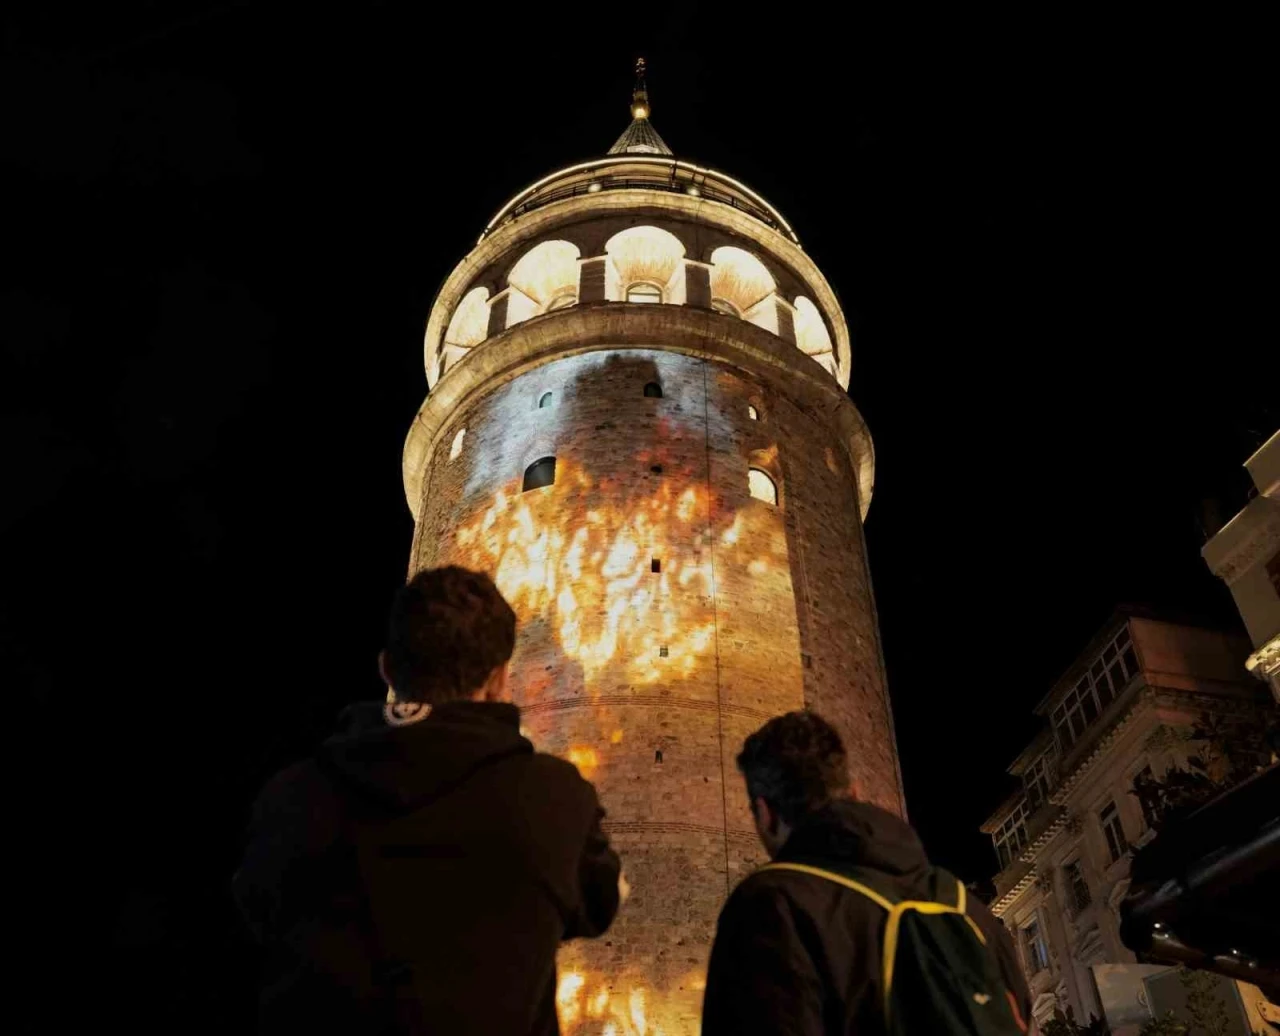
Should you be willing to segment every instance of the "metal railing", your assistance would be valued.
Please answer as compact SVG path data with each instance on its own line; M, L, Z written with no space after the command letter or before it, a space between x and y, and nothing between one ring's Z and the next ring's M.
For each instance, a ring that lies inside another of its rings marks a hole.
M504 222L553 202L568 198L611 190L630 189L661 190L704 198L728 205L757 219L776 231L786 232L765 210L715 186L689 179L679 179L672 176L656 177L649 178L627 177L623 178L605 177L554 188L535 195L511 210Z

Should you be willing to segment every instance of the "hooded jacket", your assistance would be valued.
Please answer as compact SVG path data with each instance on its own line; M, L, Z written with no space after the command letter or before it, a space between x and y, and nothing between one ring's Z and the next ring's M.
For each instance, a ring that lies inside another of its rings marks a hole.
M519 710L512 704L460 701L438 705L421 722L390 727L379 704L354 705L344 713L345 728L308 759L283 771L266 784L254 808L245 856L232 885L246 922L264 947L264 972L258 1026L262 1033L433 1034L444 1036L557 1034L555 954L561 940L605 932L618 908L620 863L600 828L604 814L593 787L568 762L537 752L519 732Z
M703 1036L865 1036L886 1032L882 1006L882 937L886 916L884 909L860 893L819 877L789 870L767 870L750 875L737 886L721 913L708 971L702 1026ZM776 857L777 862L801 863L838 872L852 867L874 872L875 888L898 899L940 899L955 902L954 890L935 890L934 872L914 831L903 820L873 805L842 799L799 821ZM1015 994L1023 1018L1028 1018L1029 996L1008 931L981 903L968 896L966 909L993 947L1005 986Z

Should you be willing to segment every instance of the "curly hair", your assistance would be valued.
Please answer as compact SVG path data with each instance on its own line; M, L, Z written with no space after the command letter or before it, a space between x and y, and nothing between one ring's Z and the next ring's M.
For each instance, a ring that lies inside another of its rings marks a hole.
M420 571L399 591L391 607L384 657L385 672L399 701L437 703L471 696L483 685L491 673L510 659L515 645L516 616L488 575L453 566Z
M761 796L785 822L792 825L801 817L848 793L849 783L847 755L838 733L821 716L809 711L794 711L770 720L746 739L736 764L744 776L751 801Z

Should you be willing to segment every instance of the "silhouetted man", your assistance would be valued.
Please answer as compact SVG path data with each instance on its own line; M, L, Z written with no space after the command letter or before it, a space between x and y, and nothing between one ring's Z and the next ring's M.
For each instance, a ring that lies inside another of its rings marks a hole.
M709 965L702 1028L703 1036L864 1036L889 1032L952 1033L1025 1033L1030 999L1008 934L987 909L964 893L957 880L931 866L914 831L901 819L875 806L857 801L849 779L846 753L837 732L813 712L794 712L773 719L747 738L736 762L744 775L758 833L773 863L742 880L722 910ZM894 925L897 965L891 984L899 987L892 998L887 994L885 944L891 908L905 900L950 904L950 913L901 913ZM912 941L916 922L933 927L922 940ZM889 1024L890 1006L903 1012Z
M507 700L507 668L515 639L515 615L487 576L453 567L419 573L395 599L380 668L391 690L389 703L355 704L344 712L344 728L308 759L281 772L266 785L255 806L247 852L233 884L241 909L266 953L258 1022L263 1033L417 1034L507 1036L557 1033L555 954L561 940L605 932L620 905L620 865L600 827L603 813L594 790L568 762L540 753L519 733L519 710Z

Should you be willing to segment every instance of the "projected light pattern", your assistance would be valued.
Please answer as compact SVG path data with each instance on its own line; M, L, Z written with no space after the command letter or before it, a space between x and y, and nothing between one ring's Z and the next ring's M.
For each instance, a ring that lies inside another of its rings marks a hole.
M489 571L523 623L535 615L551 623L562 654L579 664L587 682L608 666L620 666L631 683L648 684L689 674L714 647L715 627L712 620L690 622L686 603L714 594L712 547L718 562L742 567L758 575L768 571L774 558L785 558L785 535L779 522L765 514L756 535L743 537L745 512L719 516L711 527L706 487L675 476L658 480L656 485L619 489L617 480L597 482L573 463L559 459L555 485L521 494L519 479L513 479L494 495L491 505L456 532L457 562ZM651 572L651 558L664 558L660 574Z
M598 972L582 970L566 970L560 976L557 987L556 1002L562 1032L567 1036L681 1036L684 1030L679 1024L662 1018L663 1011L650 989L638 975L612 979ZM685 981L685 989L699 993L706 986L701 972L690 972Z

